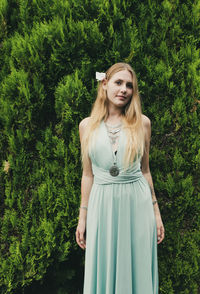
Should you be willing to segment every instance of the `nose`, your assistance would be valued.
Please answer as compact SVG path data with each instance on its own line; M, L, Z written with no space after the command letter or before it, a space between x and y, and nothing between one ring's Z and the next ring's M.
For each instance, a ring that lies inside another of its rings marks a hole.
M121 92L124 93L126 93L126 85L124 84L122 84L121 88Z

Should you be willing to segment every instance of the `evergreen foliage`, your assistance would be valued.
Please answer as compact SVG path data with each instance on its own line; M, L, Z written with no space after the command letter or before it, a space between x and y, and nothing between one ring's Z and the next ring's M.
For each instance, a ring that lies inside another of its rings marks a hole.
M152 127L152 134L150 156L150 166L156 194L165 228L165 239L158 247L159 275L160 294L196 294L200 292L199 268L200 264L200 124L200 53L199 49L200 13L200 0L166 0L162 1L152 0L139 1L133 0L46 0L1 0L0 5L0 144L0 194L0 293L59 293L82 293L84 254L75 242L75 232L79 210L81 170L78 125L81 119L87 116L96 97L97 83L95 79L95 71L104 71L115 62L125 61L132 65L137 74L142 102L143 113L151 119Z

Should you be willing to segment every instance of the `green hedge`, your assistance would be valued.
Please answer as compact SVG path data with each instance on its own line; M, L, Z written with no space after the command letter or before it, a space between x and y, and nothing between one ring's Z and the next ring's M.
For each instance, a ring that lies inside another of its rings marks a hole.
M79 211L81 170L78 125L81 119L88 115L96 95L97 83L95 79L95 71L104 71L115 62L125 61L131 64L137 73L143 111L152 121L152 134L150 156L150 167L165 229L165 238L158 248L160 294L196 294L200 292L199 268L200 264L200 138L200 53L199 49L200 13L200 1L172 0L157 1L113 0L51 0L47 1L37 0L1 0L0 9L0 155L1 163L0 180L0 293L42 293L73 294L82 293L84 258L84 253L75 242L75 233Z

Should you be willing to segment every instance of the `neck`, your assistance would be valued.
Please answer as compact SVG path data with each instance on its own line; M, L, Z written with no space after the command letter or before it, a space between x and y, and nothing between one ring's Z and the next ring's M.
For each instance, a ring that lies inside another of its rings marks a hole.
M108 109L108 116L106 121L109 121L114 123L117 122L121 121L122 111L122 109L120 108L115 108L117 107L110 106Z

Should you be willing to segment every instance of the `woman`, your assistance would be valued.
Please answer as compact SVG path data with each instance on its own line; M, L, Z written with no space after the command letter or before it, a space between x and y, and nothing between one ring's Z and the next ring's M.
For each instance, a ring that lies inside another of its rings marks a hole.
M100 73L98 92L97 97L92 109L91 115L81 121L79 127L81 146L83 171L81 185L81 201L78 225L76 231L76 240L81 249L86 249L85 259L84 294L158 294L158 276L157 245L164 240L164 228L154 190L149 165L149 152L151 132L151 123L149 118L141 113L141 105L135 73L130 65L125 63L116 63L104 74Z

